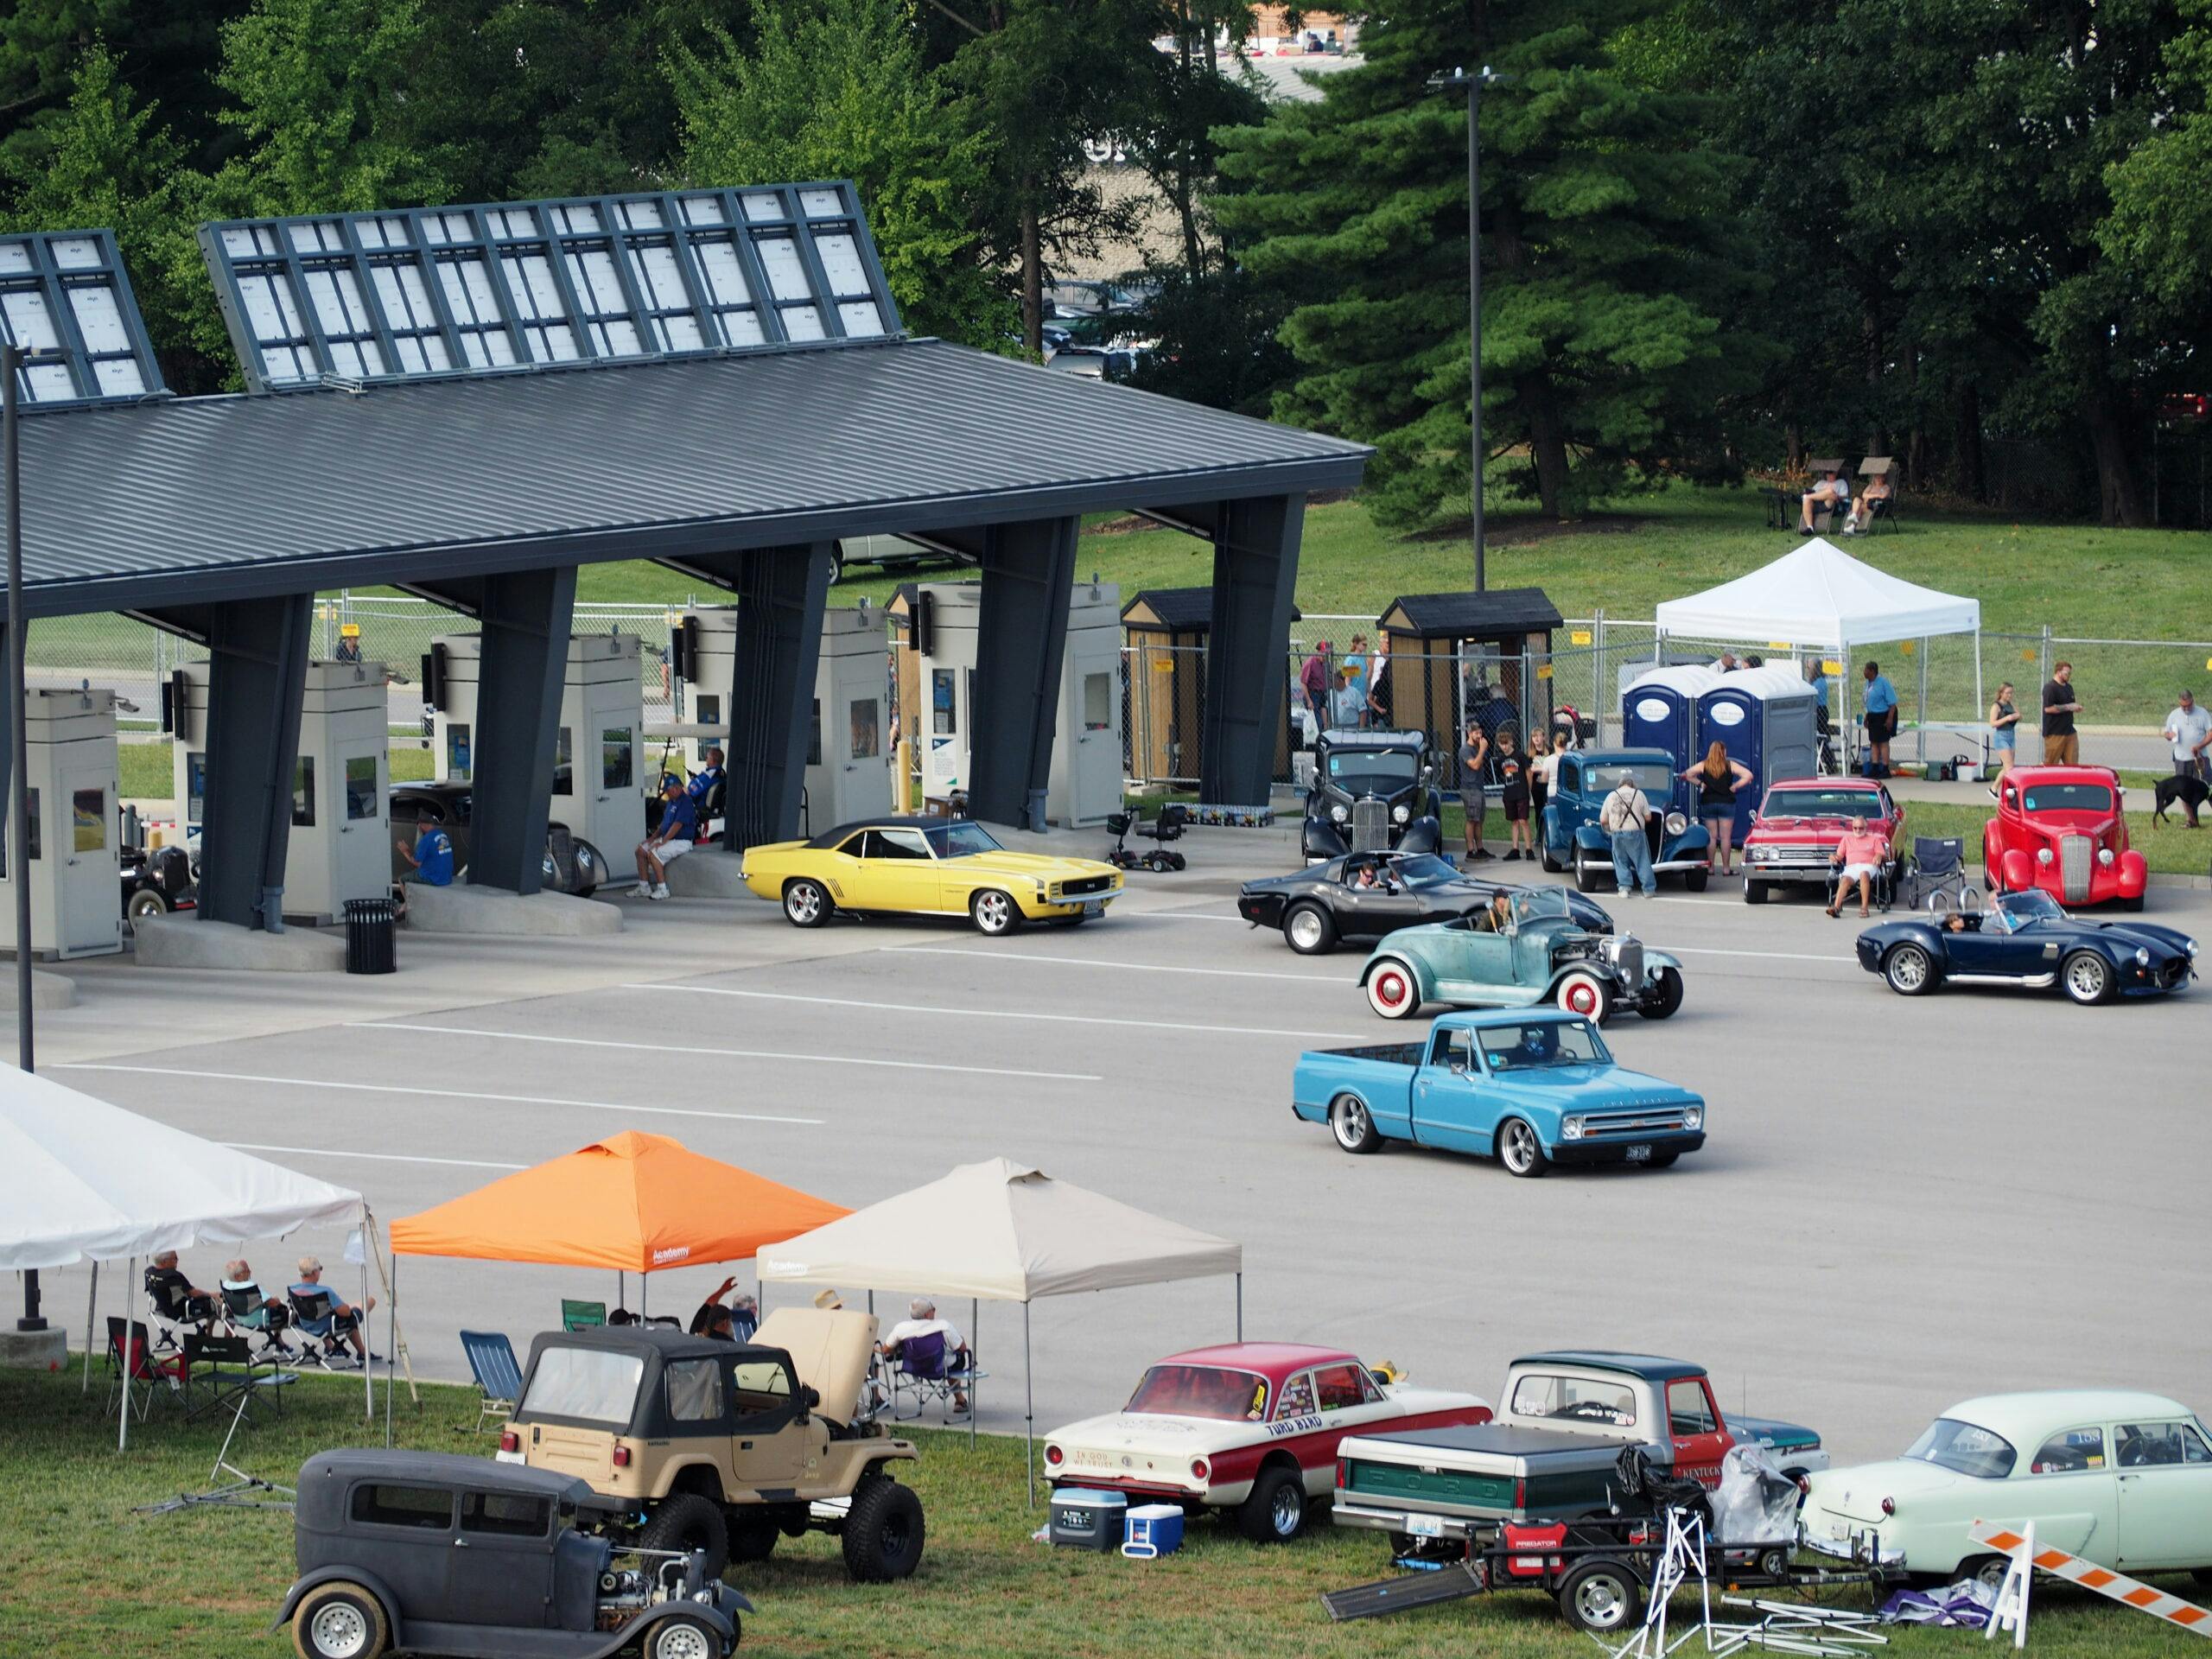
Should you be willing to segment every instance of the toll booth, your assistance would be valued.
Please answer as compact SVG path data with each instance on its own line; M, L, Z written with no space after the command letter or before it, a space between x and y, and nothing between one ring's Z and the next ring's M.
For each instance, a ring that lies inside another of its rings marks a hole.
M1063 828L1097 826L1122 809L1123 795L1123 696L1118 586L1093 582L1077 586L1071 603L1058 695L1058 728L1052 751L1046 807L1047 819Z
M1212 618L1213 588L1203 587L1142 590L1121 608L1128 671L1125 753L1129 778L1195 786L1202 777L1206 653ZM1289 678L1274 748L1274 777L1291 776L1293 753L1303 740L1296 732L1305 698L1297 680L1298 663L1287 638L1281 644ZM1294 606L1290 620L1299 621L1303 613Z
M1672 756L1677 770L1688 766L1703 749L1697 737L1699 697L1722 681L1721 674L1701 664L1683 664L1646 669L1622 690L1623 742L1626 747L1661 748Z
M1748 832L1751 816L1771 783L1817 775L1820 737L1817 692L1795 664L1771 664L1713 676L1715 683L1698 696L1697 751L1701 754L1716 740L1753 774L1756 786L1738 791L1734 820L1738 836Z
M645 832L645 800L657 779L644 741L640 642L633 634L572 635L566 664L557 728L550 817L598 849L608 872L607 888L635 884L626 855ZM456 634L435 640L423 665L425 692L435 709L431 728L434 776L441 782L471 782L478 762L474 747L481 658L480 636Z
M828 608L823 614L805 769L801 823L804 833L893 811L891 697L885 612L863 600L857 607ZM689 730L685 741L687 765L702 766L709 747L726 747L732 715L728 702L735 669L736 608L724 606L688 613L675 631L671 655L680 673L679 724Z
M29 880L33 955L48 958L73 958L121 951L122 938L117 742L113 694L108 690L33 689L25 702L27 799L29 844L24 865ZM11 906L18 862L7 848L0 894Z

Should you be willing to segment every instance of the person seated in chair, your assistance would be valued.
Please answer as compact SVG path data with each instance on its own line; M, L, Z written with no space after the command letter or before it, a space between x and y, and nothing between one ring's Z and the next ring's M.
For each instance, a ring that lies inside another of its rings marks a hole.
M1815 529L1815 512L1849 510L1851 499L1849 485L1836 470L1829 469L1822 480L1801 497L1801 529L1808 534Z
M228 1322L237 1330L260 1335L267 1347L285 1350L282 1334L290 1323L289 1308L284 1303L270 1301L265 1296L248 1262L241 1257L227 1262L219 1288Z
M689 1325L690 1334L705 1336L734 1344L749 1341L759 1327L758 1306L752 1296L741 1294L727 1306L722 1300L736 1288L738 1281L734 1275L727 1280L696 1308Z
M374 1297L369 1298L365 1307L354 1307L320 1282L324 1268L317 1256L305 1255L298 1261L299 1281L289 1287L289 1296L298 1302L311 1302L318 1298L328 1298L328 1313L316 1319L302 1318L298 1322L302 1332L319 1339L335 1339L352 1348L358 1359L365 1365L372 1358L361 1332L362 1319L376 1306Z
M144 1274L144 1285L158 1316L178 1326L192 1326L199 1335L207 1335L219 1314L219 1303L216 1296L192 1285L180 1268L178 1254L172 1249L155 1253Z
M917 1297L909 1303L909 1318L893 1324L880 1344L879 1352L895 1363L901 1358L902 1345L912 1339L933 1335L942 1337L945 1374L967 1370L969 1352L957 1327L938 1317L935 1303L926 1297ZM951 1391L954 1411L963 1414L969 1409L965 1390L956 1382Z
M1876 474L1869 479L1858 499L1853 504L1844 528L1845 535L1862 533L1869 530L1878 503L1888 501L1891 495L1891 486L1887 474Z
M1843 834L1830 862L1839 868L1834 899L1825 913L1836 918L1854 880L1858 887L1861 918L1868 917L1871 890L1890 854L1887 838L1863 820L1857 820L1857 827Z
M702 834L697 804L678 779L671 775L663 781L663 811L658 825L635 849L639 894L649 899L664 899L671 896L666 883L666 865L692 849Z

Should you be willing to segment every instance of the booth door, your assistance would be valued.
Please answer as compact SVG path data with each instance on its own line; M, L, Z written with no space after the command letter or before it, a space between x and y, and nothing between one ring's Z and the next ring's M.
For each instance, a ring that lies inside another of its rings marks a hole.
M884 696L880 690L860 694L848 690L835 696L837 720L821 733L823 772L831 798L816 808L825 824L848 823L889 814L892 810L892 779L884 749Z
M1071 822L1078 824L1096 823L1121 809L1122 777L1117 664L1109 657L1069 667L1065 732L1071 743L1069 774Z
M339 814L337 864L338 891L332 897L340 906L347 899L380 898L390 892L392 837L388 830L383 755L369 747L339 756Z
M64 840L59 852L56 942L59 954L66 957L120 949L119 869L112 762L58 768Z

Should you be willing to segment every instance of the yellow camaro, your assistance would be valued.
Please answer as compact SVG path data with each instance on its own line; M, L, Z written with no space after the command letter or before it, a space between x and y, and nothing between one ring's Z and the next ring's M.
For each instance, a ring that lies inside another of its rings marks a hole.
M1011 932L1028 918L1075 925L1099 914L1122 890L1122 873L1102 861L1007 851L980 823L933 818L890 817L836 827L810 839L753 846L743 853L743 878L752 893L779 901L787 919L798 927L823 926L836 912L967 915L979 932L993 937Z

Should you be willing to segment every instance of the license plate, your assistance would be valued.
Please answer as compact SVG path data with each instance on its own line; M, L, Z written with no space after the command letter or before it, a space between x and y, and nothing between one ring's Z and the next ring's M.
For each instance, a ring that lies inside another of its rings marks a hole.
M1404 1532L1409 1536L1421 1538L1440 1538L1443 1535L1443 1522L1440 1516L1409 1513L1405 1518Z
M499 1449L495 1453L495 1460L519 1465L526 1464L526 1454L519 1450L512 1452Z
M1084 903L1082 907L1082 913L1087 918L1096 918L1103 915L1106 905L1101 900L1091 900Z
M1625 1147L1624 1155L1626 1162L1635 1164L1649 1162L1652 1155L1652 1147L1649 1144L1635 1144Z

